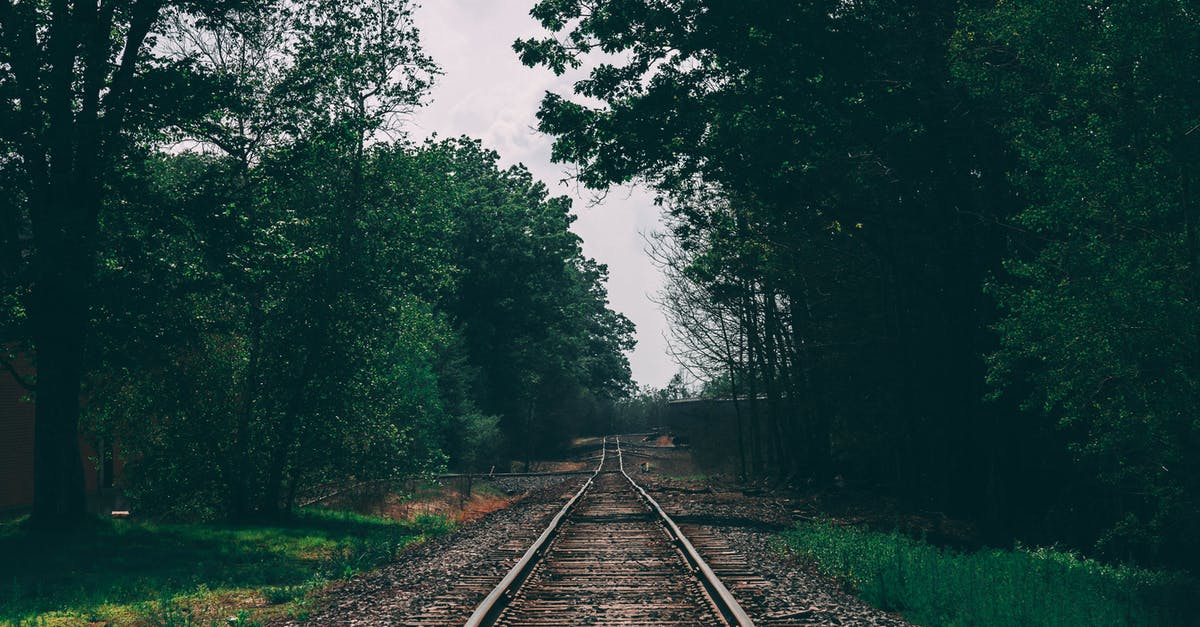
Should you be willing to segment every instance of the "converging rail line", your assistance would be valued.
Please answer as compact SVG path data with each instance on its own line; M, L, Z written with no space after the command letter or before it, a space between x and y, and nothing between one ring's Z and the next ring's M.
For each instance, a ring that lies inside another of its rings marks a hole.
M751 620L675 523L649 494L625 471L619 437L613 437L613 454L609 454L609 437L603 439L598 466L586 483L553 518L549 525L468 619L467 627L490 625L530 626L571 624L678 625L712 625L751 626Z

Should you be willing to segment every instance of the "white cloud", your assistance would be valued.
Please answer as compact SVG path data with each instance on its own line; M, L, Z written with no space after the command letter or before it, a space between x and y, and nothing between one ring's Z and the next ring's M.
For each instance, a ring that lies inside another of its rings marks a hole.
M572 196L578 218L572 229L583 238L584 253L610 268L609 293L613 308L627 315L637 326L638 345L631 358L634 377L641 384L663 386L677 369L668 356L665 338L667 324L661 312L648 298L661 288L662 278L644 251L642 233L658 227L658 211L645 189L614 189L598 206L590 206L591 195L559 180L565 178L565 167L550 162L551 138L536 132L536 109L546 91L569 93L574 77L556 77L552 72L524 67L510 47L515 39L541 35L541 26L528 15L534 0L430 0L415 13L424 46L444 70L433 90L431 104L415 113L409 130L416 140L435 132L442 136L468 135L482 140L485 146L499 152L503 165L523 163L556 194Z

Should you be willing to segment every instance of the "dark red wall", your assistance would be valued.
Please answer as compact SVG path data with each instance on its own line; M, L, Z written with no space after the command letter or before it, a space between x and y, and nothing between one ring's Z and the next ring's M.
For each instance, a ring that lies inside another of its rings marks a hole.
M33 464L34 408L33 403L25 400L28 394L8 372L0 372L0 509L26 506L32 503L33 493Z
M0 510L21 509L31 505L33 498L33 473L34 407L27 391L7 371L0 371ZM88 496L97 495L99 486L98 457L90 443L81 438L80 445ZM123 466L122 460L117 456L112 465L118 486ZM90 497L88 502L95 502L98 508L101 503ZM27 372L18 366L24 376Z

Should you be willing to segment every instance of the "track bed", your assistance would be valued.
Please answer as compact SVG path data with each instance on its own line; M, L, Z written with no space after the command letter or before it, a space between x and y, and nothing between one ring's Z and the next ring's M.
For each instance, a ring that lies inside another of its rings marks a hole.
M625 473L619 439L605 439L596 473L479 608L466 625L534 626L572 624L636 625L641 626L751 624L720 582L658 505Z

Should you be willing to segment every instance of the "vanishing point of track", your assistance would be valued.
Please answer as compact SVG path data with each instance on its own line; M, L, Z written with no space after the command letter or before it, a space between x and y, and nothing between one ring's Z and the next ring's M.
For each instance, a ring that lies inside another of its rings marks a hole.
M749 626L753 623L682 532L651 496L625 471L619 438L603 439L598 466L589 480L567 503L518 562L482 602L465 624L469 627L492 625L528 626L573 624L662 625L722 625Z

